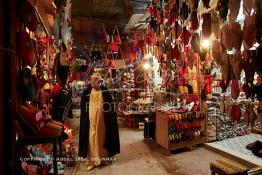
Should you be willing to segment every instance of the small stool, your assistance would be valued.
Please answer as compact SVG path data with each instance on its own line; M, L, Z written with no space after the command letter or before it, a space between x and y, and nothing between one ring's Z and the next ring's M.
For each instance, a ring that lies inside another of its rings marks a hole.
M217 160L210 163L210 165L211 175L243 175L247 175L248 168L240 165L238 165L231 161L227 160Z

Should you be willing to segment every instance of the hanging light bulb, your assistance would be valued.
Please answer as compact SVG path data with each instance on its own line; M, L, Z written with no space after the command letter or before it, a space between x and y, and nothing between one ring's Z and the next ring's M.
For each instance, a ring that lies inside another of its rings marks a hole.
M150 67L149 63L145 63L143 66L145 70L146 68L146 70L150 68Z
M201 45L203 48L208 49L210 46L210 41L208 39L204 39L203 41L202 39Z

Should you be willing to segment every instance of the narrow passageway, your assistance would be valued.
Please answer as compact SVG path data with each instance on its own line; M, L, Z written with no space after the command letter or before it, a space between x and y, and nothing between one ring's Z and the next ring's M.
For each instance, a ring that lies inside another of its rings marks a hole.
M145 140L143 137L143 131L136 131L132 129L127 128L120 124L120 131L121 153L116 156L116 161L110 165L97 168L89 172L86 171L84 163L80 162L73 168L65 168L65 175L97 175L101 174L114 175L120 175L124 174L131 175L160 175L164 174L187 175L205 175L210 174L209 163L214 160L221 159L227 159L220 155L206 149L202 147L195 147L191 150L185 149L173 152L171 154L161 147L156 145L155 141L151 140Z

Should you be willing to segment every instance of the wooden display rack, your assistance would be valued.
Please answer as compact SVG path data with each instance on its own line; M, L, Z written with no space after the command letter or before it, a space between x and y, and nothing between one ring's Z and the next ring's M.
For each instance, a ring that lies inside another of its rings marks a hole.
M163 112L157 112L156 115L156 142L163 147L169 151L197 145L205 142L206 138L206 136L202 137L203 136L198 136L191 140L181 140L180 142L174 143L170 143L169 140L168 130L169 126L169 118L167 114ZM198 119L200 120L201 128L204 128L205 132L205 136L206 134L207 119L206 117L203 119Z

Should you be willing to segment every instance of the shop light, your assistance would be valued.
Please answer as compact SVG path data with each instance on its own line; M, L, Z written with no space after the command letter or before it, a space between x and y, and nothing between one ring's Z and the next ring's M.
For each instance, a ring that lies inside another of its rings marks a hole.
M203 48L208 49L210 45L210 41L208 39L204 39L203 41L202 39L201 45Z
M149 63L145 63L143 66L145 70L146 68L146 70L150 68L150 67Z
M52 4L57 10L57 8L54 2L52 2Z

